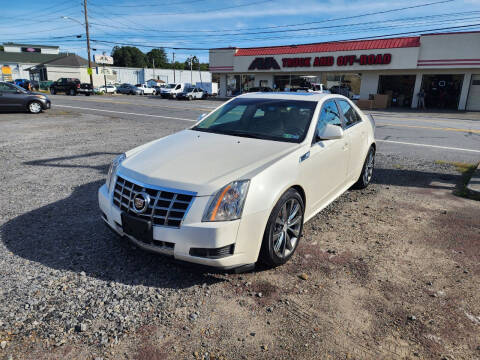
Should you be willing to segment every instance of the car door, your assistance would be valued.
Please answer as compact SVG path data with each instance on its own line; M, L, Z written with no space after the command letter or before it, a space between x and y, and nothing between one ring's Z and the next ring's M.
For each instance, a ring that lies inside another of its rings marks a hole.
M303 177L307 186L306 193L310 211L314 212L318 209L326 205L344 186L346 182L347 170L347 165L349 154L349 146L346 138L331 140L317 140L315 135L309 152L300 158ZM342 119L336 103L333 99L328 99L323 104L318 119L315 119L317 131L323 128L327 124L331 124L342 127Z
M0 104L2 108L7 110L10 109L23 107L24 105L25 94L23 93L13 85L6 83L0 83Z
M345 99L337 99L337 101L344 124L345 137L349 144L351 150L348 161L348 178L356 181L362 169L366 154L367 148L366 148L368 140L366 128L361 116L357 112L351 103Z

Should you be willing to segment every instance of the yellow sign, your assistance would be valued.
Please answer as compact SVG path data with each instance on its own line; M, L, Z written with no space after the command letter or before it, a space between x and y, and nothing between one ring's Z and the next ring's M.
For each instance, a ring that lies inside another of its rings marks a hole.
M6 65L4 66L2 66L2 74L5 75L10 75L12 74L12 70L10 66Z
M88 75L92 75L93 71L92 73L92 68L87 68L87 71Z

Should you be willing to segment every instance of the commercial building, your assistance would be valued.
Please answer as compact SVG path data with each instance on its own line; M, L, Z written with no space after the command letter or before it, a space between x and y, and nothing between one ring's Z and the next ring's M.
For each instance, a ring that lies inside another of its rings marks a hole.
M59 46L33 45L29 44L3 43L4 50L0 52L0 67L1 71L0 76L0 80L5 81L11 81L17 79L30 79L29 68L38 64L52 60L60 56Z
M223 48L210 50L210 71L220 84L219 96L235 95L249 90L254 87L269 87L277 91L293 90L307 86L311 83L321 83L340 92L346 89L349 96L365 101L373 98L375 94L384 94L389 96L388 106L408 107L417 108L421 88L425 93L426 108L438 108L480 111L480 32L429 34L418 36L355 41L343 41L298 45L249 48Z

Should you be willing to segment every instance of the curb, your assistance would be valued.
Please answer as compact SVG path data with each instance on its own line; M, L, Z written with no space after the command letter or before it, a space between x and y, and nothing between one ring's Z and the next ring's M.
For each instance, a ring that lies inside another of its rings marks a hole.
M476 195L480 195L480 163L479 163L476 170L475 170L466 187L469 192Z

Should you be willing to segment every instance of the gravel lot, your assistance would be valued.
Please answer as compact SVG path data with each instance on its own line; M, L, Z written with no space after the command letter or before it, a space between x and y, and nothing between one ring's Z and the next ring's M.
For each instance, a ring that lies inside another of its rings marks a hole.
M111 233L99 218L96 191L104 180L110 160L117 154L143 143L180 130L189 124L169 119L116 117L108 114L95 115L69 110L54 110L35 116L20 114L0 114L0 342L0 359L248 359L253 358L276 359L407 359L480 359L480 203L454 196L453 191L462 178L453 165L426 161L422 163L407 157L378 154L374 183L366 190L349 192L308 223L296 256L286 266L237 275L177 263L166 257L144 253Z

